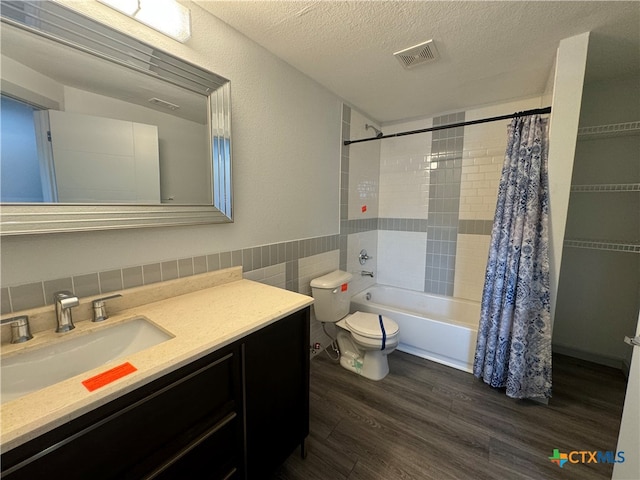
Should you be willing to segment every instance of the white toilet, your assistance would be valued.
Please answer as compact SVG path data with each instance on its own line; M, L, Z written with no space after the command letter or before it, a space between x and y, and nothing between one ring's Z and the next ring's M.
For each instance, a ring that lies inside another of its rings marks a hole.
M395 350L398 344L399 330L397 323L387 317L371 313L357 312L349 315L351 293L348 285L353 275L347 272L337 270L311 281L312 294L315 300L314 305L316 319L321 322L334 323L338 326L337 339L340 355L340 364L345 368L373 380L382 380L389 371L387 355Z

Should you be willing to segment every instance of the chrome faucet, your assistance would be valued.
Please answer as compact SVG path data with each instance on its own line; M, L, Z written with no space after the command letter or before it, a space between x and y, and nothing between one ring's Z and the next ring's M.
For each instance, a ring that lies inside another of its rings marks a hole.
M13 344L25 342L33 338L33 337L30 331L29 323L27 315L21 315L15 317L4 319L0 321L0 325L10 324L12 332L12 336L11 343Z
M120 294L115 294L109 296L96 299L92 301L93 313L93 322L100 322L106 320L108 317L105 304L107 300L123 296Z
M369 276L373 278L374 276L374 272L370 271L361 271L361 276Z
M72 293L74 292L66 291L62 291L54 293L54 300L56 313L57 325L56 332L60 333L69 331L75 328L72 318L72 313L71 308L79 305L79 298Z

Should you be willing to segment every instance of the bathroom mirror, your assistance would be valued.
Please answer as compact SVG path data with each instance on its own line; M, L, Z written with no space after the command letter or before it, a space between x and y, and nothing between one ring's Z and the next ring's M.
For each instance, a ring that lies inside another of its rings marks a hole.
M104 25L54 2L46 1L1 1L1 30L2 119L0 171L1 188L0 233L10 235L231 222L232 218L230 84L228 80Z

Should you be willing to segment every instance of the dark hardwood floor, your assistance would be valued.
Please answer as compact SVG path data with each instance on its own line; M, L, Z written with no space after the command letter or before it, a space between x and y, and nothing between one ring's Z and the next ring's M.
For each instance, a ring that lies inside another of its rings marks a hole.
M626 385L621 371L564 356L554 356L554 392L548 406L529 401L519 401L508 398L503 391L493 389L466 373L398 351L389 356L390 374L380 382L371 381L345 370L322 353L311 361L311 417L306 459L301 459L299 451L294 452L273 478L293 480L376 480L413 479L417 480L516 479L536 480L547 479L570 480L607 479L611 477L612 464L565 464L562 469L548 459L556 448L562 453L574 451L615 451Z

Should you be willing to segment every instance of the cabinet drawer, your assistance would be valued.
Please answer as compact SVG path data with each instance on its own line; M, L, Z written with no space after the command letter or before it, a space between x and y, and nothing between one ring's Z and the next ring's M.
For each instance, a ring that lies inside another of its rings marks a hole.
M238 416L233 413L228 415L218 423L195 439L175 457L167 462L149 475L146 479L163 480L206 479L218 479L237 478L242 460L236 439Z
M36 451L24 451L24 458L11 467L3 455L3 479L27 479L52 478L52 474L63 476L67 479L115 479L140 478L173 456L196 438L236 410L238 358L232 350L221 357L204 364L198 361L196 367L188 366L171 375L171 382L160 386L156 381L146 390L147 395L115 411L109 404L92 413L93 422L69 434L67 427L58 437L49 435L49 445L39 445Z

